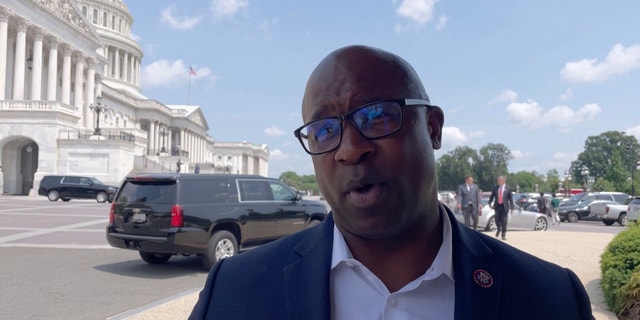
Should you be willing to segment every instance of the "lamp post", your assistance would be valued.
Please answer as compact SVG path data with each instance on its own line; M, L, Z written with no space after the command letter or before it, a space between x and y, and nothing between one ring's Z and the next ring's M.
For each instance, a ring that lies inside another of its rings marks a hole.
M103 97L99 96L95 98L95 103L90 105L90 110L96 114L96 126L93 134L98 136L101 135L101 130L99 126L100 120L100 114L105 112L107 111L107 107L100 102L102 102L102 98Z
M638 164L636 156L632 150L632 145L633 144L629 143L624 147L631 152L632 159L631 174L631 181L630 179L631 185L631 196L635 196L634 176L634 172Z
M589 171L587 167L586 166L582 166L581 171L581 173L583 177L583 188L586 193L588 190L588 179Z
M159 133L162 137L162 144L160 152L162 153L166 153L166 149L165 138L169 133L169 129L168 131L165 127L162 127L159 131Z
M570 190L570 182L572 178L570 173L567 171L566 170L564 175L565 181L565 187L564 194L565 192L565 197L569 197L571 193Z

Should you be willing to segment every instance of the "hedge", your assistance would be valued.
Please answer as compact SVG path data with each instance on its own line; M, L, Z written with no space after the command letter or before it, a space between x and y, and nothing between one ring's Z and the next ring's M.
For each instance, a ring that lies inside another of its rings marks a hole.
M638 292L640 289L640 275L633 275L640 272L640 227L637 223L633 223L625 230L616 235L608 245L601 257L600 265L602 276L601 285L603 290L606 303L611 310L620 316L624 308L628 308L638 304Z

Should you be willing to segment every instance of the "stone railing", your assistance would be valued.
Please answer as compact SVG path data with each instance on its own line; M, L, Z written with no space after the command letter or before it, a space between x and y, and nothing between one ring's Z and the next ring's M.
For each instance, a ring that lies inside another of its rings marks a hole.
M38 101L22 100L0 100L0 111L42 111L61 112L69 114L75 115L77 111L76 107L56 101L44 101L36 100Z

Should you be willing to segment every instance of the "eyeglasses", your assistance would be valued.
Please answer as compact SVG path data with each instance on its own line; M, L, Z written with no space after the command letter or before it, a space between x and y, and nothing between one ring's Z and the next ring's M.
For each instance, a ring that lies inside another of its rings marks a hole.
M341 144L343 131L342 126L343 121L350 120L361 135L368 139L372 140L382 138L390 135L400 130L403 122L403 109L407 106L426 106L429 112L433 107L428 100L418 99L394 99L370 103L342 115L317 119L300 127L293 132L298 139L306 152L311 155L317 155L329 152L335 149Z

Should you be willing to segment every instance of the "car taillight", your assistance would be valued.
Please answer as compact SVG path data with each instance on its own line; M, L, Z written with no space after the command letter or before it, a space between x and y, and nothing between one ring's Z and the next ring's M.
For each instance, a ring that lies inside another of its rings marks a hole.
M605 213L608 214L610 209L610 207L606 206Z
M178 227L178 228L183 226L183 211L182 206L176 204L172 207L171 212L171 227Z
M115 222L115 208L114 203L111 203L109 214L109 223L112 224Z

